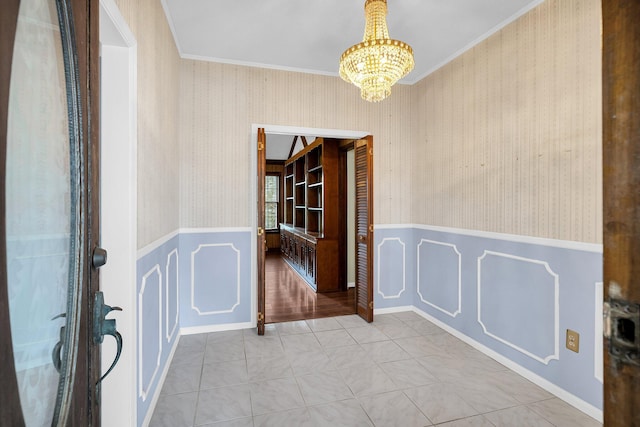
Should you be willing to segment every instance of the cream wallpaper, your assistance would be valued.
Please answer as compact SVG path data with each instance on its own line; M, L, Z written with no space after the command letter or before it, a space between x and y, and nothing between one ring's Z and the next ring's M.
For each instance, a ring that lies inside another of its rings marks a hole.
M174 231L179 228L178 196L179 170L179 152L178 117L179 67L180 59L161 4L158 0L116 0L117 5L136 38L138 45L138 186L138 249Z
M406 223L410 222L411 186L411 87L399 85L394 87L390 98L381 103L373 104L361 100L358 90L339 78L198 61L183 60L181 64L180 109L180 227L245 227L251 225L249 198L251 186L251 154L256 145L251 139L251 124L259 124L369 131L374 137L374 217L376 223Z
M412 87L412 135L415 141L412 168L413 187L410 222L594 243L602 243L602 155L600 2L592 0L549 0Z
M154 0L116 0L138 41L139 110L138 125L138 242L139 248L181 227L245 227L250 225L251 154L255 144L250 135L253 123L367 131L374 135L374 220L376 224L426 224L597 243L602 241L600 2L591 0L549 0L415 85L396 85L390 98L378 104L363 103L356 89L339 78L180 59L160 3Z

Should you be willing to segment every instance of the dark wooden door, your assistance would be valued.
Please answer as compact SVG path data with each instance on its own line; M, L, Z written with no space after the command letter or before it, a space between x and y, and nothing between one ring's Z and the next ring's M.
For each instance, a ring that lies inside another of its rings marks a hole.
M99 348L93 343L92 304L97 287L97 271L92 267L91 256L99 238L98 181L98 98L98 0L44 0L33 2L11 0L4 3L0 21L0 127L0 236L0 381L0 425L47 425L99 426L99 399L95 384L100 376Z
M356 235L356 305L357 313L368 322L373 322L373 277L372 272L373 258L373 141L372 135L355 142L355 181L356 189L355 193Z
M257 232L257 262L258 266L257 277L257 329L259 335L264 335L265 327L265 256L266 244L265 221L265 187L266 165L266 136L263 128L259 128L257 139Z
M603 19L603 164L604 200L604 297L609 306L610 330L605 325L604 358L604 424L609 427L640 426L640 290L640 24L640 2L636 0L604 0L602 5Z

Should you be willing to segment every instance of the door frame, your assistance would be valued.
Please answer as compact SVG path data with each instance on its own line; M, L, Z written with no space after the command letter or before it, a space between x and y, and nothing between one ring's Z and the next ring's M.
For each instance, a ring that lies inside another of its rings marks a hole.
M637 24L637 17L640 12L640 2L626 0L608 0L602 4L602 27L603 141L603 219L604 303L610 306L604 310L605 315L603 345L603 413L605 425L613 427L640 425L640 414L637 409L640 402L640 366L629 362L625 357L632 357L639 347L637 311L640 304L640 285L636 276L640 262L640 227L637 222L640 206L638 188L640 182L640 124L637 114L640 110L638 91L640 87L640 28ZM628 316L636 310L636 316Z
M137 228L137 41L117 6L114 0L100 0L100 26L101 84L102 88L100 113L101 127L101 162L100 185L101 244L109 253L109 262L100 269L100 290L104 292L105 303L121 306L124 310L111 318L117 318L117 327L123 337L124 347L117 366L102 383L101 418L104 426L126 425L137 418L136 371L137 337L136 321L137 315L136 290ZM102 346L102 372L107 371L116 352L114 339L105 339Z
M266 158L266 134L264 128L259 128L257 138L257 146L255 150L257 158L256 185L257 191L256 195L257 227L257 238L255 248L256 252L257 290L256 299L257 307L257 331L258 335L264 335L265 331L266 312L265 307L265 290L266 286L265 279L266 236L265 231L265 215L264 208L258 209L258 206L263 207L265 202L265 196Z
M373 133L366 131L331 129L301 127L263 124L252 124L251 129L251 133L249 142L251 155L250 180L250 187L249 198L251 229L251 242L257 242L257 179L258 167L257 150L258 128L264 128L265 134L278 134L294 136L297 135L312 135L320 137L340 139L361 139ZM251 244L251 324L257 327L257 316L258 306L257 296L258 290L257 245Z

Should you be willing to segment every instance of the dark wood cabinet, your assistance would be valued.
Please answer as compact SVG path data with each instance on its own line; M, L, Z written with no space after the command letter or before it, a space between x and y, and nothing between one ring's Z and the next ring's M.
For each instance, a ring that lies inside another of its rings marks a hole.
M301 229L281 223L282 246L281 251L287 261L308 283L316 292L328 292L342 290L339 280L339 274L340 262L338 250L338 241L324 238L318 238L305 233Z
M340 230L342 226L340 220L344 221L339 211L341 205L338 200L340 193L339 149L337 140L319 138L314 142L285 162L284 195L284 223L280 225L281 237L281 251L290 265L318 292L342 291L346 284L340 283L341 270L345 261L341 259L339 249Z

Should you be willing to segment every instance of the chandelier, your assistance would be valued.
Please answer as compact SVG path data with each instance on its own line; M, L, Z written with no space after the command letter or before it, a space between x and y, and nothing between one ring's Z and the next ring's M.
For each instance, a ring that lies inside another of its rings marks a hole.
M414 67L413 50L409 45L401 41L390 39L386 23L387 5L387 0L366 0L364 5L366 24L363 41L347 49L340 58L340 76L347 82L352 83L361 89L361 97L365 100L372 102L378 102L390 95L392 85L411 71Z

